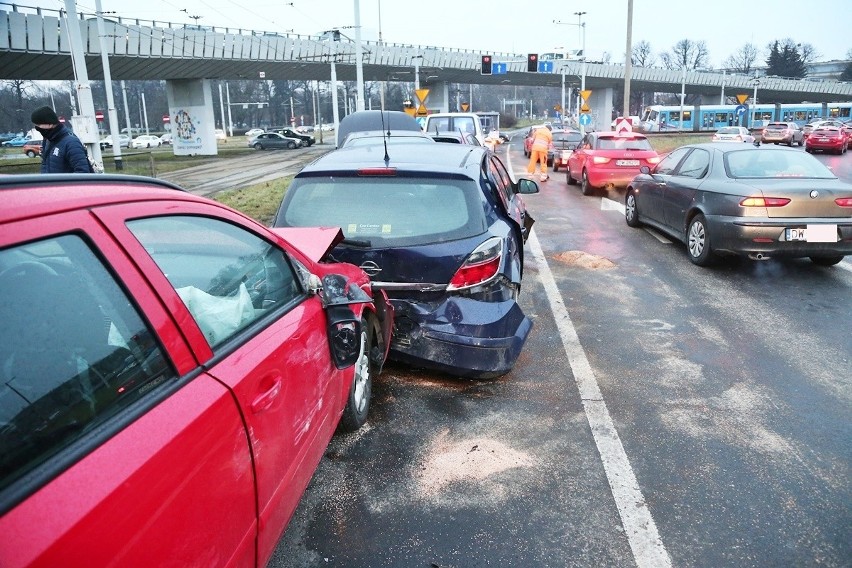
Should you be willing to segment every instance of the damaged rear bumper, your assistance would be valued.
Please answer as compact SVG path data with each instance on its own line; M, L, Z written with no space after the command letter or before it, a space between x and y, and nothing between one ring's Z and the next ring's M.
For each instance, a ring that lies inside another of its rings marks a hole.
M526 317L515 300L488 302L462 297L450 297L438 305L391 299L396 313L390 358L418 366L428 368L467 378L493 378L509 372L515 364L532 326L531 320Z

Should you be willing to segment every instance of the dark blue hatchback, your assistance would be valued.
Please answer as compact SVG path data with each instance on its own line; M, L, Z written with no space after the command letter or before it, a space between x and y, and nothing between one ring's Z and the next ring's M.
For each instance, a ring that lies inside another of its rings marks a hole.
M391 358L412 364L470 378L488 378L505 374L513 367L532 325L517 303L523 271L523 245L533 222L519 194L538 193L537 183L524 178L515 184L499 157L485 148L466 145L437 144L433 145L401 144L379 145L345 148L331 152L305 167L294 179L276 215L273 226L341 226L346 238L331 252L336 260L357 264L371 276L375 288L385 289L396 311Z

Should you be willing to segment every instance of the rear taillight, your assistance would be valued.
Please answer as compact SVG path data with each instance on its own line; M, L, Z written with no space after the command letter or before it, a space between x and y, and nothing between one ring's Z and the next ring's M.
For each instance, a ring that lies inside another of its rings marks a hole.
M738 141L742 141L743 139L741 135L737 135L736 140Z
M660 162L661 158L658 156L654 157L646 158L646 161L650 164L656 164Z
M835 200L835 202L838 206L845 207L852 207L852 197L847 197L849 198L839 198Z
M602 156L594 156L592 160L594 164L603 164L607 163L611 161L611 158Z
M458 290L482 284L492 279L498 274L503 250L503 241L497 237L493 237L480 245L471 253L451 279L447 290Z
M786 205L791 201L787 198L755 197L750 197L743 199L739 204L744 207L782 207Z

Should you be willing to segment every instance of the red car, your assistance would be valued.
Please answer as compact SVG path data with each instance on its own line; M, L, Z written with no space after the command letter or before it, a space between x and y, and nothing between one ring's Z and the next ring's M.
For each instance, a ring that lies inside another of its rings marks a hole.
M27 142L22 148L22 152L30 158L34 158L40 155L42 147L42 141L40 140L36 142Z
M383 292L373 292L367 274L352 264L322 262L325 253L343 237L339 229L268 229L240 213L155 179L123 175L0 176L0 380L0 566L265 566L336 429L357 429L367 418L372 379L380 370L389 347L393 312Z
M805 146L805 150L811 153L818 150L821 151L842 154L847 151L849 144L849 138L842 128L833 126L822 126L813 130L810 136L806 139Z
M567 181L570 186L580 182L583 195L592 195L596 188L605 188L626 187L639 172L642 166L654 167L660 160L659 154L652 148L646 136L635 132L619 134L611 131L587 133L580 144L571 154L568 159Z

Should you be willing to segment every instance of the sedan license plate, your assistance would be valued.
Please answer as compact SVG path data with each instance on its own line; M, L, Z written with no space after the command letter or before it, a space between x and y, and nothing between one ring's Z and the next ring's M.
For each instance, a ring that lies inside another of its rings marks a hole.
M620 160L616 160L616 166L638 166L640 162L638 161L640 160L629 160L624 159Z
M822 142L828 142L829 140L828 138L820 137L822 138L818 138L817 141Z
M787 228L785 232L786 241L819 242L837 242L837 224L826 224L824 225L809 225L805 228Z

